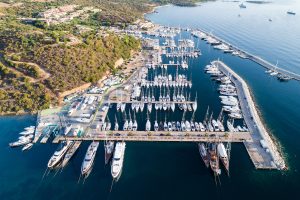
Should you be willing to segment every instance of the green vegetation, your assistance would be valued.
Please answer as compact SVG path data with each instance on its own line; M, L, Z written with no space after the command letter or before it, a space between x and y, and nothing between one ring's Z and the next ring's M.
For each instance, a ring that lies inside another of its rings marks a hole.
M58 0L39 2L32 0L6 0L8 4L21 3L13 6L5 7L0 8L0 74L1 78L0 83L0 113L21 112L30 112L49 107L50 103L56 102L59 93L73 88L85 83L90 82L94 83L109 71L114 73L117 71L114 67L115 63L119 58L123 58L126 63L132 54L140 49L140 41L130 36L124 35L117 35L104 29L103 26L110 26L114 25L122 28L142 17L144 13L149 12L156 6L170 3L181 6L195 6L195 3L202 0ZM40 12L63 5L70 5L75 4L79 5L79 9L85 6L91 6L101 11L93 14L90 10L86 18L77 17L67 23L63 23L54 25L48 25L44 22L40 21L35 21L31 23L24 23L19 18L35 18ZM40 74L44 70L50 75L46 77ZM84 27L89 31L80 31L80 27Z
M0 62L0 79L1 77L0 84L0 113L23 112L31 112L37 110L48 108L50 104L51 96L45 91L45 87L39 83L31 83L25 78L13 72L6 67Z
M32 52L28 53L26 58L38 64L49 71L52 75L46 82L47 86L54 91L63 91L71 89L84 83L85 82L90 82L95 83L109 70L114 70L114 64L117 59L121 57L125 59L129 59L131 50L137 50L139 47L139 42L135 39L133 37L127 36L120 38L115 35L111 34L108 37L100 38L92 34L84 38L85 42L76 46L56 45L49 45L36 49Z

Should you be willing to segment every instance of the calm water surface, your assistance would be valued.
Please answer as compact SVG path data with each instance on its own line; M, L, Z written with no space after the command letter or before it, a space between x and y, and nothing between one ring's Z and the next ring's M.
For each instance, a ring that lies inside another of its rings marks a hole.
M209 104L216 117L221 107L218 98L217 87L203 71L204 66L214 59L221 59L243 77L250 86L264 121L271 132L279 141L285 153L290 169L286 172L255 170L242 144L236 144L232 145L231 162L231 174L229 178L223 173L220 178L222 186L216 186L209 170L204 167L199 155L195 144L189 143L127 143L126 154L122 176L110 192L111 182L110 167L104 167L104 151L101 144L98 150L94 167L92 172L85 183L78 183L81 163L89 143L84 143L69 164L63 171L49 174L43 178L47 163L56 148L54 144L36 145L28 152L8 148L8 143L17 138L19 133L24 127L35 124L35 116L9 117L0 117L1 132L0 147L0 199L34 199L38 200L53 199L150 199L272 199L295 198L299 197L300 181L300 131L300 82L293 81L282 83L264 73L264 69L255 63L225 54L212 48L201 41L199 45L202 51L202 56L189 62L191 68L188 74L192 74L193 84L192 94L198 93L198 108L195 119L201 121ZM155 22L166 25L199 27L214 33L234 44L272 61L279 60L279 65L294 71L300 71L299 65L300 45L299 15L293 16L286 15L286 10L291 8L300 14L298 1L277 1L266 5L246 4L248 9L240 10L237 3L220 2L206 3L196 8L182 8L170 6L160 8L158 13L148 17ZM183 114L177 111L175 115L167 115L173 119L180 120ZM139 115L139 121L144 127L145 121L145 115ZM158 118L164 120L164 114L158 113ZM115 113L109 113L110 120L114 118ZM273 18L273 23L268 22L268 18ZM150 119L156 119L153 112ZM185 32L182 37L186 36Z

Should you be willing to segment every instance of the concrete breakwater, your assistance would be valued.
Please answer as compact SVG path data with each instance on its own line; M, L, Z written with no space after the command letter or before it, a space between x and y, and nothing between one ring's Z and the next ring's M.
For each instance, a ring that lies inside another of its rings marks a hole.
M272 139L264 126L256 109L256 107L249 90L248 86L244 80L229 67L220 61L215 61L211 63L219 68L224 74L229 74L230 79L236 86L241 108L245 122L249 128L250 136L252 137L252 141L245 141L244 144L250 156L252 161L256 168L261 169L277 169L281 170L287 168L284 160L280 153L278 148Z

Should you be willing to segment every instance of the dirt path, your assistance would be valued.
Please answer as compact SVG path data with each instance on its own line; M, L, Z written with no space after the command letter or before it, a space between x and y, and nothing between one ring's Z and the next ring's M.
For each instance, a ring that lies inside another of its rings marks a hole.
M25 64L33 66L37 68L39 73L41 77L37 79L36 79L32 77L31 77L34 81L32 82L39 82L44 81L44 80L49 78L52 75L46 71L37 64L36 63L28 62L15 61L9 60L12 62L16 64Z

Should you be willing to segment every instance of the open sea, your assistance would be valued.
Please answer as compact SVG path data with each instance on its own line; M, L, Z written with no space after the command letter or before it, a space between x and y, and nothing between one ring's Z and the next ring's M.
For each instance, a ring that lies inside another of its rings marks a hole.
M98 149L92 172L85 182L79 180L81 164L89 143L84 143L65 169L44 175L48 161L56 148L57 144L35 144L31 150L24 152L17 148L13 149L8 147L8 143L15 140L24 127L35 124L36 116L12 116L0 117L0 200L21 200L104 199L118 200L213 199L231 200L248 199L299 199L300 185L300 83L296 81L281 82L265 73L265 69L256 63L226 54L214 49L203 41L195 40L203 55L196 59L189 60L190 69L186 73L188 77L192 76L193 86L190 91L193 99L197 91L198 97L198 108L195 114L195 121L202 121L208 105L216 118L221 108L216 89L218 87L202 69L213 60L218 59L222 60L240 75L249 84L263 120L268 129L280 144L289 167L288 171L255 170L242 143L232 145L230 169L230 178L224 172L220 177L221 185L216 186L212 173L204 166L195 143L147 143L127 142L122 176L118 182L114 183L111 190L112 179L109 166L104 166L104 150L102 142ZM278 66L300 74L300 1L294 0L275 0L267 4L244 3L248 8L240 10L238 2L230 2L220 1L204 3L197 7L193 8L166 6L157 9L158 13L149 14L146 17L156 23L169 26L199 28L206 30L235 45L254 54L258 55L273 63L278 62ZM145 126L146 114L137 114L138 121L141 125L140 130ZM168 119L179 120L183 117L181 111L174 114L167 114ZM121 114L113 112L114 106L108 116L112 122L115 116L121 119ZM289 9L297 12L295 16L285 14ZM158 112L158 120L164 120L165 114ZM152 110L151 119L155 120L156 114ZM181 37L189 37L185 31ZM169 73L175 73L173 69L169 69ZM190 114L185 117L191 118Z

